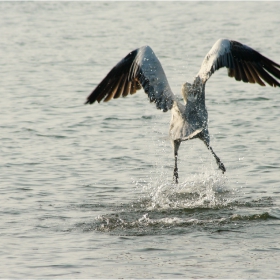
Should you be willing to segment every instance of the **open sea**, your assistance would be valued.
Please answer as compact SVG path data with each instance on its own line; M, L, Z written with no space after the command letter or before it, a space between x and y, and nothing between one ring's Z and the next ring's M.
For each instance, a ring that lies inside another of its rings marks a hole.
M191 82L198 71L205 55L219 38L229 38L250 46L280 64L280 2L0 2L0 116L0 278L280 278L280 89L242 83L228 77L226 69L218 70L206 84L206 98L212 147L227 168L225 175L218 170L215 160L200 140L194 140L182 143L179 152L179 185L172 182L174 160L172 147L168 135L170 114L156 110L142 90L135 95L105 103L84 105L85 99L116 63L131 51L143 45L151 46L161 62L174 93L180 95L181 85L187 81Z

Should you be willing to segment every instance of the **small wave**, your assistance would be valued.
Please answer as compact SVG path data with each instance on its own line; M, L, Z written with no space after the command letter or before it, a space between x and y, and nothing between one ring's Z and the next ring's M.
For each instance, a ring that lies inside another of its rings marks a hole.
M155 116L153 115L144 115L140 118L147 120L149 120L155 118Z
M164 212L160 214L148 213L142 214L141 218L134 215L123 217L124 216L114 214L110 215L98 216L92 224L84 225L82 226L84 231L88 231L95 230L101 232L106 232L111 234L124 235L141 235L170 234L177 234L196 231L197 230L204 230L213 232L226 230L231 231L245 227L250 226L252 222L258 222L270 220L276 218L273 214L266 212L251 214L235 214L216 212L204 212L197 210L199 212L186 215L186 213L176 216L172 216L172 214ZM150 217L150 215L155 216L157 217Z
M116 235L146 235L169 234L179 234L201 230L213 232L222 231L232 231L243 228L250 225L253 222L257 222L266 221L274 218L271 214L267 212L248 215L244 214L236 214L230 215L230 213L219 213L221 212L211 213L201 212L194 215L169 216L171 215L165 212L163 213L154 215L154 213L146 213L140 217L136 217L135 215L123 217L122 215L115 215L117 214L98 216L92 224L83 224L82 227L83 231L90 231L94 230L100 232L104 232ZM156 217L150 217L150 214Z
M245 98L233 99L232 101L233 103L240 102L246 102L250 101L248 102L252 101L254 102L258 101L256 102L261 101L266 101L271 99L264 97L256 97L254 98Z
M168 217L154 218L150 218L148 212L141 217L137 219L133 220L128 220L117 215L107 216L109 215L101 216L97 217L94 224L90 225L82 230L88 231L94 229L100 232L105 232L113 234L124 235L143 235L166 234L172 232L173 234L178 232L179 229L188 230L192 229L193 226L204 226L204 227L208 224L218 224L224 222L224 218L206 220L202 220L194 218Z
M280 219L280 209L278 208L274 208L270 210L269 215L271 217L276 219Z
M270 214L267 212L264 213L248 215L245 215L235 214L230 217L231 220L234 221L253 221L262 220L266 220L270 218L271 218Z
M40 137L46 137L53 138L62 139L69 138L67 136L59 135L51 135L41 134L37 133L36 135Z
M81 230L85 232L96 231L116 235L124 236L170 234L183 234L195 231L225 232L238 231L255 223L264 223L271 220L280 219L280 209L268 207L271 203L271 197L258 200L253 200L249 202L243 202L235 201L219 207L213 206L202 206L200 205L196 207L194 203L189 207L149 208L150 202L147 200L143 200L124 205L102 205L103 210L108 209L111 213L100 215L90 222L78 223L71 230ZM101 205L82 204L81 208L94 209L99 208Z

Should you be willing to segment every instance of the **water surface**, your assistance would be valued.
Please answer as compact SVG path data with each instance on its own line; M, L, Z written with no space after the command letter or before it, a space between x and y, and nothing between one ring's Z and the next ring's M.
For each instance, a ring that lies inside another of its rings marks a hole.
M168 135L170 113L163 113L155 109L142 91L133 96L103 104L83 105L86 97L114 65L131 50L146 44L150 45L160 59L174 94L180 94L181 83L191 82L205 55L218 38L230 38L247 44L280 63L279 2L45 2L0 2L1 59L1 133L0 180L2 205L0 214L1 254L1 277L6 278L201 278L278 278L280 271L280 243L279 239L280 203L279 88L262 87L237 82L227 77L225 69L219 70L207 83L206 93L212 146L227 168L227 172L222 175L203 143L197 140L182 144L179 151L179 185L172 183L173 155Z

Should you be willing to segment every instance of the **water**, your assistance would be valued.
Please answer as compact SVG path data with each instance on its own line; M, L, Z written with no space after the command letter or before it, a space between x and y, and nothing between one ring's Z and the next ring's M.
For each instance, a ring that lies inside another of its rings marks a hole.
M182 144L179 151L179 185L172 184L173 160L172 150L168 137L170 114L157 111L142 92L128 98L113 101L105 104L83 105L88 94L112 67L131 50L146 44L152 47L162 63L174 93L179 94L181 84L192 79L197 72L204 56L217 39L225 37L245 43L280 63L279 2L111 2L34 2L0 2L0 21L1 45L0 51L1 72L1 148L0 167L1 205L0 223L1 244L1 278L132 278L277 278L280 272L280 204L279 89L239 83L227 77L225 69L219 70L209 81L206 89L212 147L228 169L223 176L203 143L197 140Z

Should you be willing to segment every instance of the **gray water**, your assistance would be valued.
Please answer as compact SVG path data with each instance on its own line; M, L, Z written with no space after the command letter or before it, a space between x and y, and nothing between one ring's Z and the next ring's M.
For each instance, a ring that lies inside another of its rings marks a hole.
M209 128L213 148L228 169L224 175L218 170L214 159L201 141L197 140L183 143L179 151L179 185L172 184L174 158L168 135L170 114L157 111L142 91L132 96L107 103L84 105L87 96L115 64L131 50L146 44L151 46L161 61L174 94L180 94L181 83L191 82L205 55L218 38L230 38L249 45L275 61L280 62L280 32L279 2L45 2L0 2L0 8L1 140L0 173L1 200L0 227L0 274L1 278L193 278L278 278L280 274L280 131L279 127L280 109L280 88L263 87L238 82L228 77L225 69L218 70L208 82L206 90L209 115Z

